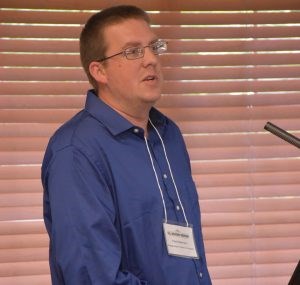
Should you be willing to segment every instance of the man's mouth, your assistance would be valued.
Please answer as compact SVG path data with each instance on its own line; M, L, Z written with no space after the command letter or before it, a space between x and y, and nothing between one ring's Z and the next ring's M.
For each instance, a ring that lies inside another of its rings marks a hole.
M150 75L146 76L143 80L144 81L153 81L158 79L158 77L154 75Z

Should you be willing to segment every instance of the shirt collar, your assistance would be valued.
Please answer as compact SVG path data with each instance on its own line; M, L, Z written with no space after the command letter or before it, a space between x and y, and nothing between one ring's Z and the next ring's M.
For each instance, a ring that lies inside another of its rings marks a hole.
M133 128L135 126L123 117L117 112L108 105L103 102L96 94L94 90L89 90L87 94L85 109L88 112L95 118L99 121L115 136L128 130ZM162 131L164 126L166 122L166 117L155 108L151 108L149 116L152 122L156 127Z

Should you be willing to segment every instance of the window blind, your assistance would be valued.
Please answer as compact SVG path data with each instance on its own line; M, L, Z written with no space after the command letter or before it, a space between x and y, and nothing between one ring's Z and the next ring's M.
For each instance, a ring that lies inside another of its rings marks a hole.
M0 0L0 8L0 198L0 283L4 285L50 284L48 261L48 240L42 219L42 189L40 181L40 167L45 147L49 138L56 128L82 108L88 83L80 65L78 49L78 38L83 24L92 13L113 4L130 4L137 5L149 11L156 34L169 42L169 52L161 57L165 79L163 97L156 106L177 122L183 133L190 154L194 179L198 189L202 214L203 231L209 268L214 285L278 285L287 284L300 256L300 155L298 149L264 131L265 122L270 121L300 137L300 6L299 0L273 1L269 0L235 1L204 0L200 1L95 1L76 1Z

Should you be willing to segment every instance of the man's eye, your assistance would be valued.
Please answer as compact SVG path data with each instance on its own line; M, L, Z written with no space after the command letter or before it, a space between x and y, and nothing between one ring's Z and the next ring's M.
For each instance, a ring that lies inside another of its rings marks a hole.
M165 47L165 43L159 42L155 43L152 45L152 50L155 52L164 52L166 48Z
M131 49L127 49L126 52L127 55L139 55L141 52L141 48L129 48Z

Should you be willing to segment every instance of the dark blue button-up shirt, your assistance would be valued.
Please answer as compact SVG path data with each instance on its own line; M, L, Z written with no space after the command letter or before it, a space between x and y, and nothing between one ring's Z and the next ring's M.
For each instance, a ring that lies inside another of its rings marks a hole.
M182 136L177 126L153 107L149 116L163 139L182 203L189 223L193 225L196 244L200 258L196 260L168 255L163 232L164 208L145 142L143 130L133 125L100 100L93 91L89 91L85 108L59 129L50 140L45 156L42 168L42 180L44 188L44 219L50 239L50 266L53 285L101 285L176 285L211 284L206 264L200 220L197 192L191 176L190 162ZM163 193L169 220L185 224L184 216L173 185L161 143L155 130L149 127L148 143Z

